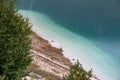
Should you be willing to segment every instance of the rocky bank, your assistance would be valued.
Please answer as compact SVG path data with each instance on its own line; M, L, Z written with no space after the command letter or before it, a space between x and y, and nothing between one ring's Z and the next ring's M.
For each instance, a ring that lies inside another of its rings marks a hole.
M29 74L26 78L28 79L26 80L61 80L63 76L64 75L68 73L69 71L70 64L71 66L72 64L69 59L64 56L63 53L63 52L62 48L58 48L54 47L46 40L37 35L34 31L29 37L30 37L32 42L31 45L32 48L30 52L32 57L32 61L28 68Z

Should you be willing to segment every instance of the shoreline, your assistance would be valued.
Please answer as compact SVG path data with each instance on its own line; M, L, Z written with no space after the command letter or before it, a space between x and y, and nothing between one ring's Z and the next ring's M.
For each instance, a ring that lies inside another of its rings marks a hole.
M44 39L44 40L47 40L50 45L59 49L62 48L63 49L61 45L58 45L58 43L55 43L54 40L52 40L48 38L46 39L46 37L39 34L36 35L38 36ZM63 51L63 56L69 59L71 63L72 61L73 65L75 61L76 63L77 59L73 58L72 58L65 56L64 49ZM91 80L104 80L99 78L101 77L97 77L99 76L93 73L93 77L92 75ZM37 31L38 29L35 30L35 28L32 30L37 33ZM89 70L91 69L87 69L85 70ZM85 67L84 65L83 68Z
M65 56L66 57L72 61L73 57L75 59L79 59L79 60L83 66L84 68L88 70L92 68L93 69L93 73L100 78L102 79L100 80L113 80L113 79L109 74L108 76L109 72L113 72L114 75L112 76L115 76L114 72L115 73L114 69L111 68L113 67L108 66L109 61L110 62L115 63L109 59L111 59L112 58L108 56L110 55L105 54L97 48L89 43L90 42L86 40L81 37L79 37L81 39L79 39L81 43L78 44L77 42L79 42L78 40L78 36L75 34L71 33L68 30L67 33L66 35L64 31L67 31L62 28L58 29L58 27L59 26L55 24L48 19L49 20L46 20L47 18L43 16L38 17L34 17L40 14L36 13L30 11L31 14L29 15L31 22L33 25L33 31L35 31L38 35L46 40L48 40L51 45L58 48L62 48L64 52L63 53ZM105 67L103 69L103 67L101 68L100 65L103 65L103 63ZM71 40L73 38L75 42L74 43L76 44L73 44L73 40L72 42ZM60 34L56 34L59 33L62 31L64 32ZM36 14L33 18L32 14ZM108 70L111 70L107 72L106 70L110 69ZM79 53L85 53L83 54L79 54ZM71 53L75 53L76 54L73 54ZM102 71L100 70L99 69L102 69ZM48 28L46 27L47 25L48 27ZM71 35L73 37L71 38ZM27 13L26 16L28 15ZM57 26L57 27L53 27L56 26ZM63 37L64 34L64 39ZM88 51L85 50L87 49ZM66 38L67 36L67 40ZM77 51L76 50L77 47ZM76 53L77 53L78 53L77 55ZM99 65L98 63L99 61ZM70 36L69 35L70 33ZM91 54L88 54L89 53ZM93 58L90 58L91 57ZM97 61L94 61L95 60Z
M63 52L63 50L59 48L54 47L45 39L44 39L36 34L36 32L31 32L33 33L29 36L32 42L31 45L30 56L32 56L32 61L30 65L28 67L28 71L30 71L29 76L26 77L30 77L28 78L32 79L32 76L36 76L37 78L35 79L45 80L41 78L44 78L50 80L62 80L63 75L68 74L69 72L69 68L71 64L72 66L72 64L69 59L64 56L62 52ZM40 72L41 71L43 72Z
M50 62L52 63L55 64L54 66L57 65L60 66L61 68L66 69L66 72L63 74L70 73L68 72L70 70L70 68L69 69L70 65L73 65L74 63L73 62L71 63L71 60L69 58L64 56L63 51L62 49L54 46L54 44L52 46L51 43L47 40L41 37L42 37L35 33L35 32L33 32L33 35L36 36L36 38L33 38L31 37L33 43L34 39L39 38L39 40L42 39L43 41L47 42L48 45L50 45L53 48L55 47L56 50L58 50L59 53L59 49L60 49L60 53L62 53L62 55L60 54L59 57L62 56L63 58L68 59L68 61L67 64L65 63L64 59L63 61L59 61L59 60L57 61L54 60L54 58L53 59L51 59L51 56L47 56L42 53L41 53L41 50L37 49L34 48L32 45L33 49L30 51L33 56L34 54L40 57L45 59L45 60L48 60L48 62ZM96 76L94 73L93 76L90 78L91 80L102 80L98 78L98 76ZM56 75L62 77L63 75ZM51 41L52 43L54 43L54 41ZM73 61L77 62L75 60L72 60ZM37 62L37 65L39 62ZM47 72L49 72L48 70ZM43 47L46 48L46 47ZM45 70L45 69L42 69ZM33 44L32 44L33 45ZM39 45L39 44L38 44ZM69 61L70 60L70 61ZM55 73L54 73L55 74Z

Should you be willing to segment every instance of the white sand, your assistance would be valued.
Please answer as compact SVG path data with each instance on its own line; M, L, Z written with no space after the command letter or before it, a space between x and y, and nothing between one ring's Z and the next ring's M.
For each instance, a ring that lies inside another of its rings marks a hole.
M118 74L115 66L115 63L111 56L105 53L95 46L88 40L76 34L71 32L68 30L63 28L56 24L51 20L50 21L49 17L40 13L35 12L31 11L21 10L20 12L24 15L29 17L32 24L33 24L33 28L32 28L37 34L45 39L49 40L53 46L63 48L65 56L72 60L73 58L78 59L87 70L92 68L95 74L102 80L118 80L119 74Z

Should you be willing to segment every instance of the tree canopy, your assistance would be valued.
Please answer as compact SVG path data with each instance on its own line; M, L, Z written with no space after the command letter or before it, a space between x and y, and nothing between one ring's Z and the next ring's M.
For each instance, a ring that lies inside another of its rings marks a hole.
M16 7L16 0L0 0L0 80L17 80L24 76L25 72L26 74L26 69L28 65L29 65L31 61L31 57L29 55L29 51L31 47L30 48L31 41L29 37L28 37L31 33L31 24L29 22L28 18L24 18L21 14L18 13L18 9Z
M63 80L90 80L90 79L92 76L92 70L86 71L82 66L78 60L75 64L70 67L70 73L69 74L64 76Z

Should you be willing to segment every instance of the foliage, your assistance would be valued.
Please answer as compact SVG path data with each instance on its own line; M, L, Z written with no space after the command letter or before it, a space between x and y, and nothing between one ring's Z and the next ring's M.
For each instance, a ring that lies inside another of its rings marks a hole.
M82 66L79 62L78 60L75 64L70 67L70 73L68 75L64 76L63 80L89 80L92 75L92 70L88 71L85 71Z
M16 7L16 0L0 0L0 79L7 80L17 80L21 78L25 74L27 66L29 65L31 61L31 57L29 55L29 51L31 47L30 48L31 41L28 36L30 35L32 31L31 30L31 26L29 22L28 18L23 18L23 16L22 15L18 13L18 11Z

